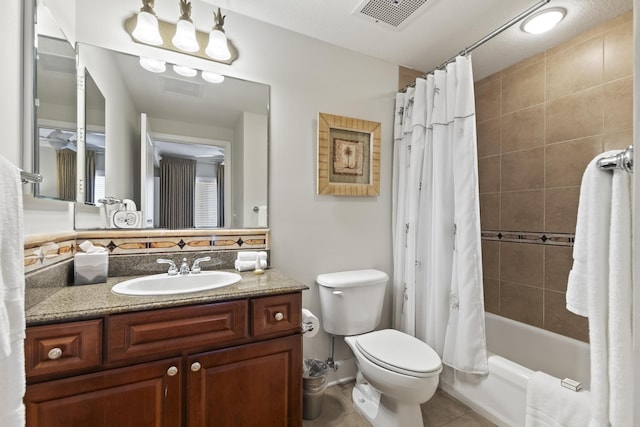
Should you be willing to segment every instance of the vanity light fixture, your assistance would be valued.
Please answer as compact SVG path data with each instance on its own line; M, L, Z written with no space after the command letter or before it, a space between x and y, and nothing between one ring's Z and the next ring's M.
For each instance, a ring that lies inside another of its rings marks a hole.
M153 10L154 0L142 0L143 6L139 12L126 19L124 23L125 30L130 34L134 42L151 45L175 52L189 55L229 65L238 58L238 52L231 40L227 38L223 27L226 15L222 15L220 8L213 12L214 16L214 26L209 34L196 29L191 19L191 0L179 0L181 14L176 24L160 20L156 16Z
M174 37L171 39L174 46L183 51L190 52L195 52L199 50L199 45L196 38L196 32L195 27L190 17L191 13L191 4L189 0L179 0L181 14L177 23Z
M192 77L196 76L198 72L196 69L189 67L179 65L175 65L174 64L173 69L177 74L187 77Z
M155 73L163 73L166 69L166 62L152 58L144 57L140 57L139 62L142 67L148 71Z
M163 40L160 34L158 20L153 8L154 4L154 0L142 0L143 6L137 14L135 28L131 34L136 40L146 44L157 46L163 44Z
M224 80L224 76L220 74L208 71L202 71L201 73L201 77L206 81L210 83L222 83Z
M566 15L566 9L558 7L554 7L535 13L524 20L521 27L523 31L532 34L540 34L548 31L555 27Z
M228 60L231 56L228 46L228 41L223 27L226 16L221 14L220 8L218 8L217 12L214 12L214 26L209 35L209 41L205 51L206 55L214 59L221 60Z

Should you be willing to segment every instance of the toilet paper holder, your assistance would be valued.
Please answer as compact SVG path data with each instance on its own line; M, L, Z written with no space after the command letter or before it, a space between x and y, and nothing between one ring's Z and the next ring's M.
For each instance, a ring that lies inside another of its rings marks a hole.
M314 330L314 326L312 322L302 322L301 327L302 331L302 335L303 334L310 332Z

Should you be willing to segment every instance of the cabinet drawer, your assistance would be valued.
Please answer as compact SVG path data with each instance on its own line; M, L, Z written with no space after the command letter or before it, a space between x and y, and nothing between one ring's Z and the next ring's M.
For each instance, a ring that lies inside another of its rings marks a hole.
M25 363L26 375L28 379L57 376L81 371L101 366L102 344L102 319L62 324L30 327L26 329L25 350Z
M301 293L251 299L253 326L253 337L259 337L277 335L281 335L285 332L300 331L301 325Z
M244 341L249 337L247 317L247 302L243 300L229 302L131 313L111 316L107 320L108 342L106 355L108 363L136 359L143 360L181 354L184 351L190 351L206 348L217 348Z

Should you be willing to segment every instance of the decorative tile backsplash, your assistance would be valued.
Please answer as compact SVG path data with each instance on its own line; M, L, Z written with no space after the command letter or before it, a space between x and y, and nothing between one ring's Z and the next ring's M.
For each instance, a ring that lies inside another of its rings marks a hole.
M169 254L214 252L222 251L257 250L269 250L269 229L248 229L246 230L155 230L113 231L109 230L70 232L66 234L29 236L25 237L24 256L25 273L33 272L52 265L72 259L80 243L88 240L95 246L106 248L111 255L143 255L156 253Z

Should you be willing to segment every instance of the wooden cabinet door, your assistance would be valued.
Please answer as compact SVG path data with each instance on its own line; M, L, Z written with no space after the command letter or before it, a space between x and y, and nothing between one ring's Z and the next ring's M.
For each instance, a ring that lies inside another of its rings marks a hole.
M187 427L266 427L301 426L301 415L302 339L300 334L236 347L194 355L187 358L186 377Z
M180 358L161 361L46 382L28 386L25 397L27 427L139 427L143 426L156 427L175 427L181 425L182 385L182 367Z

